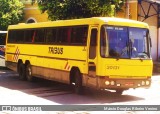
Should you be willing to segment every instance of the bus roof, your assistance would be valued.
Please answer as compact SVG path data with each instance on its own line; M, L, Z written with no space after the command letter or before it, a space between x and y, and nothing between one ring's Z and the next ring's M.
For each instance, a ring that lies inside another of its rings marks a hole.
M101 25L105 24L107 25L124 26L137 27L144 28L148 28L148 24L141 22L133 20L125 19L121 18L109 17L94 17L90 18L85 18L79 19L65 20L51 21L45 22L33 23L27 24L23 23L22 25L22 23L15 25L10 25L8 29L23 29L36 28L49 27L64 26L68 26L85 25L91 25L89 24L97 25Z

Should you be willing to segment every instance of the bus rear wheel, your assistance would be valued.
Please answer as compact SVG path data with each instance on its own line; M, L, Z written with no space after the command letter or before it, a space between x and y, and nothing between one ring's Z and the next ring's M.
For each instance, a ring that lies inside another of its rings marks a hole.
M79 70L76 70L75 73L75 93L78 94L82 94L82 78L81 74Z
M29 81L33 81L32 71L31 66L32 65L28 64L27 63L25 71L27 80Z
M26 78L25 71L25 67L23 63L19 63L18 68L19 79L21 80L25 80Z

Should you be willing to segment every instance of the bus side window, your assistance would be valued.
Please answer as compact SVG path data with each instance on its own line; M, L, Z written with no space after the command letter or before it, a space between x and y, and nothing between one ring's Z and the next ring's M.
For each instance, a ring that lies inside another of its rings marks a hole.
M33 34L32 39L32 43L36 42L35 41L36 31L34 31Z
M88 33L87 35L88 31L88 27L84 26L79 26L81 27L76 26L78 27L73 27L72 30L71 38L71 42L74 46L74 44L77 45L86 45L87 39L87 37Z
M76 43L76 28L73 28L72 31L71 39L71 43Z
M11 30L7 33L9 33L8 36L8 42L11 43L15 42L16 38L15 40L15 31L13 30Z
M62 28L58 28L57 36L57 40L56 43L61 43L62 42L62 38L63 30Z
M88 33L87 29L88 31L88 27L79 27L77 36L77 40L80 45L86 45L87 37L87 31Z
M45 39L46 43L55 43L56 41L57 29L55 28L49 28L45 30Z
M34 32L34 30L26 30L25 33L25 42L28 43L32 43L32 39Z
M37 33L32 35L35 36L35 42L40 43L44 43L44 29L38 29L33 33Z
M82 35L83 33L82 40L83 45L86 45L87 43L88 30L88 27L84 27L83 31Z
M68 28L62 28L62 29L61 33L62 31L61 38L61 43L69 43L68 40L69 39L70 39L68 36Z
M96 43L97 35L97 29L92 29L91 34L91 39L90 46L96 46L97 42Z
M22 30L20 30L16 32L16 39L17 41L15 42L23 42L24 38L24 31Z
M97 29L93 29L91 30L90 43L89 55L89 59L94 59L96 57L96 53L97 39Z
M67 43L69 43L70 45L71 40L71 36L72 28L68 28L67 33Z

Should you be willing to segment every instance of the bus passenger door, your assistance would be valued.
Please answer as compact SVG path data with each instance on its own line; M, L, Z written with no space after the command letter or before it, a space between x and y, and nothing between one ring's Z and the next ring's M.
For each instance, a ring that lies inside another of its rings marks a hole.
M96 27L92 27L91 29L90 36L89 51L88 67L88 74L87 85L89 86L93 86L93 87L97 85L95 85L96 83L96 54L97 56L96 52L97 48L96 50L97 44L97 38L98 28Z

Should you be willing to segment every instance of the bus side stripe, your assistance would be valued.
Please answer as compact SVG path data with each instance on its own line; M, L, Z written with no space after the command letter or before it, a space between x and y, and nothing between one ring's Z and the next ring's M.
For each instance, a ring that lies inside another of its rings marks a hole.
M45 58L52 59L65 60L70 60L77 61L86 62L86 60L73 59L67 58L60 58L56 57L42 56L33 55L25 54L20 54L19 52L19 55L25 56L23 55L28 56L35 56L39 58ZM6 53L9 54L16 54L14 53Z
M67 69L68 63L69 62L67 62L64 68L65 69Z

